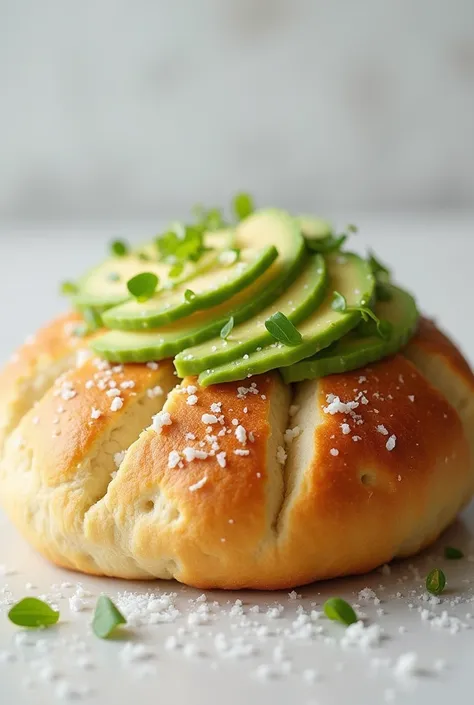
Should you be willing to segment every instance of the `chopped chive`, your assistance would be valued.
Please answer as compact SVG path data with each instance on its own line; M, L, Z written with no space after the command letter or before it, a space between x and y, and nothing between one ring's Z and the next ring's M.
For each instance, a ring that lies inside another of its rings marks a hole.
M332 620L338 621L348 626L358 621L356 613L350 604L344 600L338 597L329 599L324 603L323 608L324 612L327 617Z
M116 240L111 243L110 248L113 255L120 257L127 255L128 251L128 246L125 242L120 240Z
M102 594L98 599L96 606L92 623L92 630L97 637L104 639L108 638L118 626L126 623L126 619L115 605L110 598Z
M446 559L453 560L457 560L461 559L465 556L464 555L463 551L457 548L449 546L446 546L444 550L444 555Z
M253 213L255 209L253 200L250 194L243 192L236 194L233 200L233 210L236 217L239 221L244 219Z
M234 326L234 318L232 315L227 322L222 328L220 332L220 337L225 341L230 334Z
M60 293L67 296L76 294L78 290L77 286L74 282L70 281L65 281L61 283L60 288Z
M196 294L190 289L186 289L184 295L185 300L189 303L190 303L196 298Z
M127 288L131 295L140 302L146 301L153 296L159 282L157 275L151 272L142 272L129 279L127 283Z
M45 602L34 597L29 597L21 600L17 603L9 610L8 615L10 621L19 626L34 628L47 627L56 624L59 618L59 611L54 610Z
M439 595L444 591L446 584L446 578L444 573L441 569L435 568L428 575L426 579L426 587L427 591L434 595Z
M277 312L265 320L265 327L275 340L289 346L297 345L302 342L303 339L301 334L290 320L281 312Z

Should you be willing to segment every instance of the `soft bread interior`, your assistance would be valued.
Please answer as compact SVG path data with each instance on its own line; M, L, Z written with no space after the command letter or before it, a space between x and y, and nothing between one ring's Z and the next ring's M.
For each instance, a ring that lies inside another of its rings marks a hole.
M280 538L285 532L285 525L292 502L304 489L304 484L307 479L307 466L311 463L314 453L315 431L320 419L319 406L317 402L318 396L318 380L309 380L294 386L294 394L291 405L296 412L287 418L287 428L293 430L293 434L287 434L287 439L285 445L285 450L287 457L284 467L284 493L276 527L277 533Z
M283 383L279 375L270 395L269 412L268 416L269 432L267 444L267 479L266 483L268 522L273 532L276 527L280 510L285 493L285 469L286 461L281 463L286 453L284 435L288 426L289 414L289 409L291 401L291 388Z

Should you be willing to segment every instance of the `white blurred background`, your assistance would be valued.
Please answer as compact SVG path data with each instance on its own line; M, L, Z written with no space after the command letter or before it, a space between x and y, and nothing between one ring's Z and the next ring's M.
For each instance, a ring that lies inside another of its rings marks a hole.
M292 208L322 212L427 211L471 209L474 205L474 0L132 0L0 0L0 221L8 222L159 220L183 215L195 201L219 205L238 189L252 190L260 204L275 203Z

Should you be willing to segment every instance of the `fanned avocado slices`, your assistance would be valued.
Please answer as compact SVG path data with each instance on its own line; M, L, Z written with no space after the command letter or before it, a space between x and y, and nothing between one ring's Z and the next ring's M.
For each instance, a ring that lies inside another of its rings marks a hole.
M260 211L245 219L239 226L235 245L244 247L264 241L274 242L278 249L278 257L264 273L245 288L224 302L211 308L196 312L185 318L154 331L145 332L113 330L96 337L92 342L93 350L108 360L120 362L142 362L161 359L175 355L186 348L197 344L219 334L222 328L232 315L236 325L256 315L290 287L304 265L306 254L304 240L294 218L284 211L273 209Z
M200 345L186 349L175 358L175 366L180 377L197 374L207 369L229 362L251 350L270 344L274 340L265 326L265 320L279 311L285 314L288 319L295 324L303 320L317 308L325 295L327 282L327 271L324 259L321 255L310 256L298 278L279 297L256 316L232 328L226 339L214 338Z
M152 272L157 275L160 281L160 289L172 287L189 280L216 265L221 254L233 248L233 230L221 230L204 234L204 246L210 249L202 255L197 261L188 260L183 265L182 271L175 277L170 276L172 267L169 263L158 260L158 252L155 242L148 243L131 250L123 256L112 256L83 276L77 283L77 292L72 298L73 305L79 310L91 309L95 312L100 314L109 308L120 304L130 299L130 295L127 289L127 281L143 271Z
M385 340L377 335L363 336L356 328L325 350L309 358L280 370L285 383L297 382L306 379L312 379L356 369L395 353L406 343L415 331L418 320L418 312L414 298L407 292L391 284L385 284L388 300L378 301L373 310L379 319L389 322L391 326L390 334Z
M357 325L361 319L359 311L338 312L332 308L334 291L343 295L349 307L368 306L374 293L375 282L369 263L354 254L348 253L335 253L327 257L329 280L328 292L321 306L310 316L297 327L302 339L297 345L285 345L278 342L245 355L230 363L203 372L199 377L200 384L205 387L214 384L241 379L273 369L290 365L311 355L318 351L327 347Z

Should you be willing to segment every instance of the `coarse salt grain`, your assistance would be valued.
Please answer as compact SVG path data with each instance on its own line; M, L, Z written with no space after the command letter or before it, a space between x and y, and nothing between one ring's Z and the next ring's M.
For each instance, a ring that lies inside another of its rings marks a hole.
M247 439L247 434L246 430L242 425L238 425L235 431L235 436L238 441L242 444L245 444Z
M218 463L221 468L225 468L226 466L226 453L227 452L223 451L216 454L216 459Z
M339 454L339 450L335 448L331 448L330 450L330 454L333 456L338 456Z
M191 405L189 406L195 405L198 401L198 397L195 395L190 395L187 399L186 401L187 405Z
M168 467L171 469L175 468L179 463L180 461L180 454L175 450L171 450L168 456Z
M172 424L172 420L169 412L161 411L152 417L152 424L150 428L159 434L161 433L163 426L168 426Z
M200 489L206 484L207 480L207 476L205 476L188 488L190 492L194 492Z
M123 407L123 400L119 397L115 397L112 401L111 406L110 404L110 409L113 413L119 410Z
M218 419L217 418L214 414L204 413L201 418L202 422L206 424L207 425L212 425L218 423Z
M278 446L276 456L277 461L281 464L283 465L286 461L287 457L287 454L285 450L282 446Z
M388 451L392 451L395 447L396 443L396 437L393 433L388 439L386 443L386 448Z
M106 395L110 397L116 397L120 396L120 390L114 387L115 388L111 388L106 391Z
M388 435L388 431L384 425L382 424L378 424L380 425L377 425L376 429L380 434L384 435Z
M100 418L102 412L98 409L94 407L92 407L91 410L91 418L95 420L96 419Z

